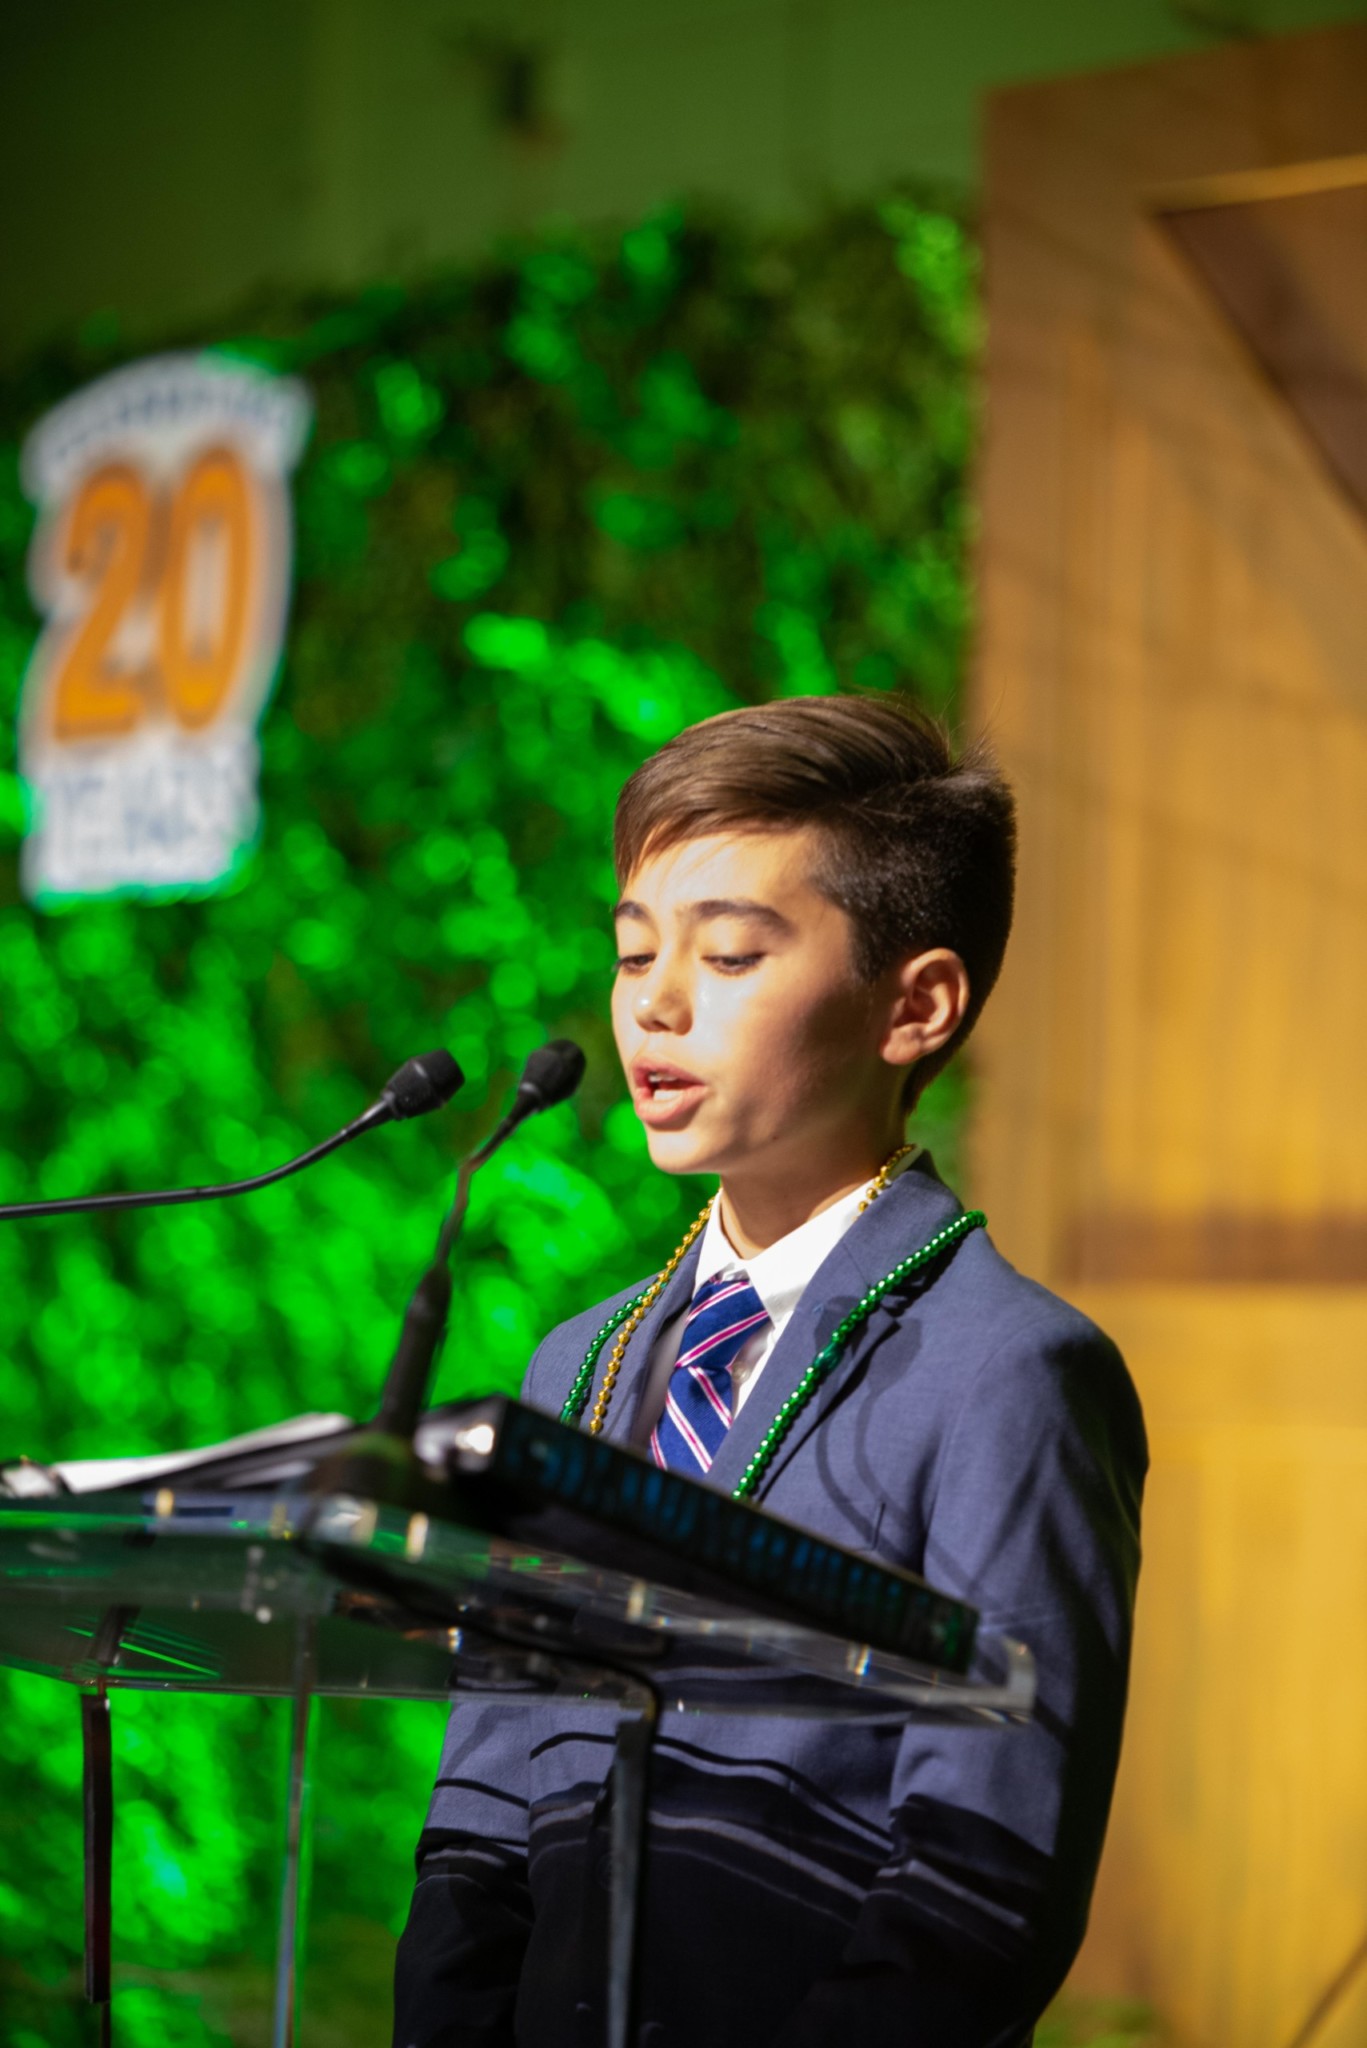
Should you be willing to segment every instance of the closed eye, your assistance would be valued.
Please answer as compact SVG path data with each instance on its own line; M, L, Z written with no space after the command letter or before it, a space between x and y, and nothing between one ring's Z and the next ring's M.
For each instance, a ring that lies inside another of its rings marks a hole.
M706 956L708 964L724 974L737 974L746 972L757 964L764 956L759 952L741 955L718 955Z
M626 974L638 974L646 970L654 958L649 952L618 956L615 963L617 971Z

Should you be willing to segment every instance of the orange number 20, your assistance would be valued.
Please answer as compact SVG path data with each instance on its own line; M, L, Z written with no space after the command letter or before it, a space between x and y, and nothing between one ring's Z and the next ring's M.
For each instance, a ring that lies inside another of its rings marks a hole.
M55 738L86 741L129 732L147 715L159 677L165 705L181 725L196 730L212 723L238 680L247 648L257 556L256 500L250 476L235 451L221 446L198 455L167 502L136 469L115 463L92 474L80 488L66 525L62 567L91 590L90 602L59 656L52 701ZM147 604L156 623L155 658L149 670L122 668L112 659L112 643L132 606Z

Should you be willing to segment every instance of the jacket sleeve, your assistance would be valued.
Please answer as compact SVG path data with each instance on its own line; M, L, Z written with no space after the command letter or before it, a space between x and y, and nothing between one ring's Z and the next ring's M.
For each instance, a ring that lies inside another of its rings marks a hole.
M517 1988L532 1921L527 1861L530 1778L528 1708L471 1697L453 1704L430 1808L417 1848L415 1889L396 1957L394 2048L513 2048ZM524 1380L524 1394L531 1400L541 1350L535 1354Z
M1138 1402L1119 1354L1081 1317L1063 1335L1020 1332L982 1366L946 1435L934 1476L924 1568L931 1582L977 1606L983 1629L1024 1640L1036 1659L1038 1697L1028 1723L950 1725L925 1715L910 1724L900 1744L889 1816L894 1849L864 1900L838 1970L817 1982L776 2032L778 2048L1008 2048L1019 2048L1066 1973L1084 1931L1119 1751L1138 1560L1138 1517L1147 1453Z

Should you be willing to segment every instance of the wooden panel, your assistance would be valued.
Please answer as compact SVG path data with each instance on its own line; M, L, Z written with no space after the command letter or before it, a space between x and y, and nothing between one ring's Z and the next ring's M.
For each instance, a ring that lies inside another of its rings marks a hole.
M1367 1857L1362 1790L1367 1647L1367 1391L1362 1348L1367 1294L1305 1289L1153 1289L1087 1289L1080 1303L1125 1344L1145 1403L1154 1457L1129 1730L1092 1935L1077 1975L1081 1986L1154 1994L1178 2042L1286 2045L1313 2002L1367 1932ZM1353 2009L1367 2018L1367 1984Z
M1345 248L1367 248L1367 161L1350 160L1356 183L1335 165L1325 186L1289 193L1233 197L1163 211L1160 218L1295 413L1361 516L1367 514L1367 266L1342 262Z
M973 1187L1008 1255L1096 1312L1132 1356L1155 1444L1135 1692L1118 1806L1080 1982L1155 2000L1180 2048L1284 2048L1367 1926L1367 1058L1367 530L1321 453L1157 217L1160 205L1245 179L1251 192L1367 151L1367 27L1005 94L990 111L987 222L989 339L976 721L991 730L1021 798L1022 866L1017 936L980 1034ZM1350 1989L1315 2040L1367 2038L1367 1985Z
M1077 1220L1101 1213L1367 1215L1367 1067L1358 1050L1367 978L1367 733L1361 648L1367 645L1367 535L1177 257L1140 221L1132 277L1169 315L1103 341L1096 317L1061 322L1049 426L1057 433L1057 524L1041 520L1012 575L1012 526L1040 511L1035 448L1012 464L1001 396L993 391L986 562L985 711L1022 783L1025 841L1022 914L1057 927L1014 951L984 1034L995 1079L983 1113L1048 1121L1070 1162L1049 1210L1020 1217L1035 1256L1061 1271ZM1004 1046L1009 1002L1042 1003L1050 1020L1044 1065ZM1014 1169L1003 1189L984 1178L996 1221L1022 1201ZM984 1133L983 1161L1014 1156ZM1009 517L999 500L1020 476Z

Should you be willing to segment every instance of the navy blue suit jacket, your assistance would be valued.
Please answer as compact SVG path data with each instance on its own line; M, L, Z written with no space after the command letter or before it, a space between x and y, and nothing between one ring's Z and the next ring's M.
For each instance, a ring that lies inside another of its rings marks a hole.
M984 1628L1024 1639L1038 1660L1039 1706L1028 1725L943 1726L930 1717L854 1724L716 1716L664 1717L653 1772L641 2043L659 2048L1022 2048L1081 1940L1109 1805L1123 1718L1146 1448L1139 1405L1119 1353L1085 1317L1013 1270L980 1229L877 1308L786 1438L757 1504L838 1542L913 1570L980 1609ZM397 1961L396 2048L587 2048L603 2040L611 1717L563 1703L513 1708L469 1699L454 1708L418 1860L418 1882ZM955 1197L926 1166L900 1176L854 1224L814 1275L715 1460L710 1482L729 1492L803 1368L867 1288L960 1211ZM608 1302L555 1329L534 1354L523 1389L528 1401L557 1413ZM685 1260L631 1343L608 1419L608 1436L628 1438L655 1334L691 1297L695 1255Z

